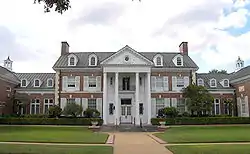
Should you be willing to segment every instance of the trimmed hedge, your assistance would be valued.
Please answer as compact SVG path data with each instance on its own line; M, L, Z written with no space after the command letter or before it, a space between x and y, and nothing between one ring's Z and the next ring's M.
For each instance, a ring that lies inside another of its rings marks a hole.
M250 118L248 117L177 117L175 118L152 118L151 121L152 125L160 125L159 122L161 121L165 121L166 123L166 125L201 125L218 124L250 124Z
M103 124L103 120L99 118L57 118L29 118L22 117L18 118L0 118L0 124L15 125L76 125L87 126L91 125L91 121L98 121L98 125L102 125Z

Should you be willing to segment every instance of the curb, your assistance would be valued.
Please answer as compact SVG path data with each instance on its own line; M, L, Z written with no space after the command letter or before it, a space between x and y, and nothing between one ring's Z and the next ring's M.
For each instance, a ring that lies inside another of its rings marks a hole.
M160 139L152 134L148 134L148 136L160 144L166 144L168 143Z

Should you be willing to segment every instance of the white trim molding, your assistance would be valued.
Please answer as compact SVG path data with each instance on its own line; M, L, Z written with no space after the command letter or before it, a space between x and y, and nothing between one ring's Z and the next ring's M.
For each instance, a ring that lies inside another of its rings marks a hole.
M156 54L153 59L154 63L154 64L156 67L161 66L163 66L163 56L160 54ZM160 64L158 65L157 61L160 57Z
M210 78L210 85L209 83L210 87L217 87L217 83L216 79L212 78L211 80ZM215 85L212 85L212 81L214 81Z
M48 78L47 81L47 87L52 87L53 87L54 83L54 80L52 78ZM48 82L49 84L49 80L53 81L52 82L52 84L53 85L49 86Z
M89 56L88 60L89 62L89 66L93 66L97 66L97 60L98 60L96 55L94 53L90 55ZM93 62L96 62L92 65L91 63L91 59L94 58L96 60Z
M24 78L24 79L21 79L21 85L19 86L23 87L27 87L28 85L28 80ZM25 83L27 84L23 85L23 82L25 79Z
M35 78L33 84L34 87L39 87L41 86L41 80L37 78ZM39 85L38 86L36 85L36 81L38 81Z
M78 59L76 55L71 53L72 54L68 55L68 66L75 66L76 66L76 65L78 61ZM71 64L71 58L74 58L74 64L72 65Z

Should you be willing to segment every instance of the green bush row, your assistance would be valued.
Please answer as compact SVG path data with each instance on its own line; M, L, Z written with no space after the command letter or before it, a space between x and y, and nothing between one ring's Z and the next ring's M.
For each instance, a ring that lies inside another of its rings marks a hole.
M160 120L161 121L165 121L165 124L168 125L201 125L218 124L250 124L250 118L248 117L177 117L175 118L152 118L151 121L152 125L159 125Z
M21 117L19 118L0 118L0 124L15 125L77 125L86 126L91 125L91 121L98 121L98 125L102 125L103 121L102 119L98 118L29 118Z

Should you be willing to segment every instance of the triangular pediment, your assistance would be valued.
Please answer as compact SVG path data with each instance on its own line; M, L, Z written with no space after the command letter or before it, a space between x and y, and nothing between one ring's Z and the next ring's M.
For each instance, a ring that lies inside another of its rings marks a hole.
M153 62L149 60L145 57L130 47L126 45L126 46L121 49L114 54L109 57L102 62L101 63L101 64L106 65L153 65Z

